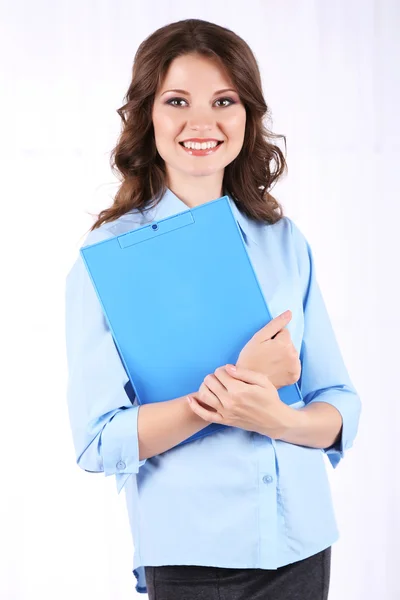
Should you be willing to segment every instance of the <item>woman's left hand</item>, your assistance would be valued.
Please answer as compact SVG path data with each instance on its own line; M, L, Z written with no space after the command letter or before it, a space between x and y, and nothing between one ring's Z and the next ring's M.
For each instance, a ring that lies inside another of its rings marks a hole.
M240 428L257 432L275 439L279 438L286 431L286 424L290 408L280 400L277 390L266 375L252 370L237 367L235 372L230 365L217 368L214 373L206 376L198 392L189 396L193 400L188 404L194 412L206 421Z

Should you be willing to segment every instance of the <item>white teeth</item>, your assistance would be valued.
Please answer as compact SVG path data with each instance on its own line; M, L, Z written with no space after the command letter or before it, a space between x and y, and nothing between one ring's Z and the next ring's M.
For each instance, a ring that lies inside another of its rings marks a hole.
M202 149L203 150L213 148L217 146L219 142L206 142L202 143L194 142L183 142L183 144L186 148L190 149L194 149L198 150Z

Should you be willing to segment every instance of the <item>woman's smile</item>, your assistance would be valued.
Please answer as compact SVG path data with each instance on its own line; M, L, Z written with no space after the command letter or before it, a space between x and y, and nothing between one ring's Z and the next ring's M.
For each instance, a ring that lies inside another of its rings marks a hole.
M202 149L200 142L196 142L190 143L190 147L185 147L182 141L178 143L186 153L195 156L206 156L215 153L224 142L220 140L214 147L212 146Z

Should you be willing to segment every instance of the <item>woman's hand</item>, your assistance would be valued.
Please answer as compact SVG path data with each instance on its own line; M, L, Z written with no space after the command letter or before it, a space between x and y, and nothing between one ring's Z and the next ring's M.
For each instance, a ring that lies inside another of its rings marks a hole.
M198 392L189 396L193 400L188 404L194 412L206 421L213 423L217 423L257 432L275 439L285 433L289 407L280 400L277 390L265 374L239 367L235 371L228 365L217 368L214 373L206 376Z
M289 331L285 328L292 318L291 312L287 311L269 322L269 323L257 332L253 336L240 352L236 365L240 367L261 373L267 376L276 389L299 382L301 372L301 365L298 353L292 342Z

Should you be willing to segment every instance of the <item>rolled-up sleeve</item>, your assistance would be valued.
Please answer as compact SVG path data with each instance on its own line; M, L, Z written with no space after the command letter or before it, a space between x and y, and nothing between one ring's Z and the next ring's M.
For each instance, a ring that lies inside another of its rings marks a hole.
M305 405L316 402L325 402L335 407L339 412L342 418L342 427L338 442L328 448L323 449L335 469L346 451L351 448L357 434L361 411L361 404L360 399L351 381L342 357L316 276L313 254L308 242L298 227L291 221L292 231L303 293L304 331L300 355L302 371L299 383Z
M67 368L67 401L70 424L77 463L83 470L91 472L104 472L105 476L116 475L117 489L119 493L130 475L136 473L146 460L139 461L138 426L138 412L140 408L128 394L129 386L133 390L104 315L101 305L80 253L66 277L65 298L65 329ZM113 236L105 230L97 229L88 233L83 245L89 245Z

